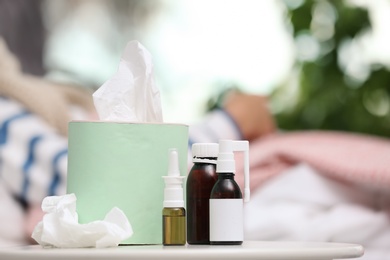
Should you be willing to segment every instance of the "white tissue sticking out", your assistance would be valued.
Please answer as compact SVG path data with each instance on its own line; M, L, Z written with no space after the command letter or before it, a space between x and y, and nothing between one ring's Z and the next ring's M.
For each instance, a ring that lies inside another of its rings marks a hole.
M42 209L46 214L41 222L37 224L33 232L32 237L41 245L46 247L49 246L64 248L95 247L100 248L117 246L122 241L130 237L133 233L131 225L123 212L118 208L114 207L106 216L103 221L95 221L85 224L78 224L78 216L76 212L76 197L73 193L62 196L54 196L46 197L42 203Z
M161 102L160 93L153 76L153 67L151 54L137 41L130 41L127 45L121 59L117 73L100 87L93 95L95 107L99 116L100 120L109 121L113 121L161 123L163 121L162 116Z

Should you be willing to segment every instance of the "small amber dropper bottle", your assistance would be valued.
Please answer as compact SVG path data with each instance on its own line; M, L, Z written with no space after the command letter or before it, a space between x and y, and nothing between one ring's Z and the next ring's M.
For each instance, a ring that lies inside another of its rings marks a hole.
M165 182L164 199L163 206L164 206L162 214L163 216L163 245L186 245L186 216L184 206L183 191L182 184L185 177L180 175L178 158L178 154L176 149L170 149L169 154L169 163L168 176L163 176Z

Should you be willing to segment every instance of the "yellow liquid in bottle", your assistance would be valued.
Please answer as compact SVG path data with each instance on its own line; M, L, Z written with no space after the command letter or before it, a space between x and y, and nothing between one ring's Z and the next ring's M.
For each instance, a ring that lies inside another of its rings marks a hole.
M163 208L163 245L186 245L186 227L185 208Z

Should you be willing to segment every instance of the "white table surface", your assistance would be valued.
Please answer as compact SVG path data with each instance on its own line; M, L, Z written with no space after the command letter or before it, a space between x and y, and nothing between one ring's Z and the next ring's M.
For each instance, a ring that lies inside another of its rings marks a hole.
M274 242L246 241L240 246L210 246L206 245L200 246L189 245L183 246L168 246L156 245L134 246L122 246L111 248L96 249L92 248L69 249L49 248L43 248L40 246L27 246L4 248L0 248L0 259L15 260L37 260L54 259L58 260L113 259L155 259L162 260L167 259L171 260L180 259L195 260L219 259L226 260L230 259L287 260L305 260L303 259L322 260L352 258L356 258L363 255L364 251L363 246L355 244L333 243L307 242Z

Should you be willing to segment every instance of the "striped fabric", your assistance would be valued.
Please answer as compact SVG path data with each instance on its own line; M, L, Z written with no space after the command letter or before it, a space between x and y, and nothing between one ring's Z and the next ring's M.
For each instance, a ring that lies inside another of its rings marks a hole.
M4 98L0 98L0 179L14 196L23 201L27 202L40 203L45 196L50 195L61 194L65 192L65 186L62 182L66 179L67 153L67 140L58 134L40 118L28 112L16 102Z

